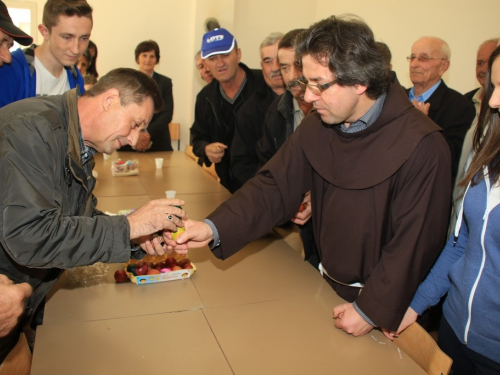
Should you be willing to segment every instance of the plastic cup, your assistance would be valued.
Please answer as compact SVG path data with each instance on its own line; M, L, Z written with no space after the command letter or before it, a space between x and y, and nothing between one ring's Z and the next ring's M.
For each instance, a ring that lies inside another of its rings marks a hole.
M112 155L109 155L105 153L103 153L103 156L104 160L109 160L111 156Z
M156 167L157 169L161 169L163 164L163 158L155 158Z
M168 190L164 192L166 193L166 198L169 198L174 199L176 195L176 191L172 190Z

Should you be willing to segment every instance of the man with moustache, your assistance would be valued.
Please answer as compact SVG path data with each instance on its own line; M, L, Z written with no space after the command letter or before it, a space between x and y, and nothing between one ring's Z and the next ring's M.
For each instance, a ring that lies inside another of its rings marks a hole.
M410 99L415 106L443 129L443 134L450 148L452 161L450 172L455 182L460 155L465 135L470 127L475 115L474 106L463 95L447 86L442 79L443 74L449 69L451 52L448 45L444 40L434 37L422 37L413 44L411 51L411 55L407 58L409 62L410 78L414 86L407 90Z
M347 302L333 308L335 327L355 336L364 335L375 327L381 327L386 334L397 330L418 286L427 274L444 244L451 191L449 150L438 126L411 104L375 42L372 31L363 21L353 16L332 16L313 25L295 41L297 57L302 63L304 80L299 81L305 92L304 100L313 104L316 111L309 115L266 165L233 196L202 221L185 220L185 231L176 240L178 249L202 247L208 244L216 257L226 259L250 242L267 233L273 226L291 220L306 191L311 191L312 218L315 238L321 259L321 270L325 280Z
M231 162L233 173L241 186L249 179L254 176L258 168L258 160L256 152L256 144L262 136L263 125L265 116L269 106L278 95L282 95L285 91L283 80L278 62L278 44L283 36L283 33L275 32L268 35L260 45L261 67L266 84L249 99L241 108L238 112L235 125L235 132L232 144Z
M304 118L311 110L313 105L304 100L305 90L301 88L297 81L302 75L302 67L297 63L296 59L294 41L298 34L306 30L304 29L295 29L287 33L281 40L278 47L278 59L283 78L287 89L283 95L274 100L267 113L264 124L263 136L259 141L257 147L257 153L261 167L270 160L287 139L297 128Z
M258 167L255 172L270 160L276 153L286 140L298 127L306 115L310 113L313 105L304 100L305 89L301 88L297 80L302 76L302 68L296 59L294 42L296 37L306 29L294 29L285 34L278 45L278 59L283 78L287 89L283 95L275 99L266 113L263 129L263 134L257 145L256 151L259 161ZM295 216L291 221L298 225L304 250L304 259L308 261L316 268L319 264L319 257L313 234L312 222L310 218L310 191L304 194L302 202L304 210L297 212Z
M84 80L75 65L83 53L87 48L93 24L92 15L92 9L86 0L48 0L44 7L42 23L38 28L44 39L40 46L33 45L24 51L20 49L13 52L11 64L0 71L0 108L15 101L36 96L58 95L78 86L82 92L84 88Z
M231 167L231 151L230 146L233 139L236 115L246 101L265 84L261 71L251 70L245 65L241 63L241 52L233 35L223 28L219 28L205 33L202 40L201 57L215 79L201 90L197 97L195 107L195 119L191 129L193 153L200 158L200 162L208 166L214 163L216 171L222 185L233 194L241 185L234 176Z

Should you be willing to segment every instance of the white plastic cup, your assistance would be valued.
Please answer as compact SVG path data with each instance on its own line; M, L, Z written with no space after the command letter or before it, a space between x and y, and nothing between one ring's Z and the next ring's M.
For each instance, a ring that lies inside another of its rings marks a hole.
M105 153L103 153L103 156L104 160L109 160L111 156L112 155L109 155Z
M155 158L156 167L157 169L161 169L163 164L163 158Z
M172 190L167 190L166 192L165 190L166 196L166 198L174 199L176 196L176 191Z

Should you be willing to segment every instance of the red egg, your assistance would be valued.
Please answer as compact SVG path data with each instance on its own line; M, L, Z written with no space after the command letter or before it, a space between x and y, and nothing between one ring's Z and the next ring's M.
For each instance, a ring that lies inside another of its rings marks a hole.
M141 261L136 264L135 272L137 276L141 275L145 275L148 271L148 266L146 262L142 261Z
M173 257L168 257L165 261L165 263L167 267L172 268L172 267L177 265L177 262L175 258Z
M184 269L186 264L190 264L192 262L187 258L183 258L185 259L181 259L176 263Z
M128 279L126 272L123 270L116 270L114 274L115 281L118 283L123 283L127 281Z

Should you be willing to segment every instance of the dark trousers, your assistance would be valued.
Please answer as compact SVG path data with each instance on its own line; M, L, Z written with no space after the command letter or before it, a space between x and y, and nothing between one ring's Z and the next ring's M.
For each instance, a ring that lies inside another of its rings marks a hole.
M300 235L303 243L304 251L304 256L305 260L309 262L313 267L317 269L319 265L320 261L319 253L316 245L314 235L312 222L312 218L303 225L298 225L300 231Z
M439 332L438 343L439 347L453 360L452 371L452 375L496 375L500 374L500 363L487 358L480 354L471 350L465 345L461 343L450 326L445 317L443 317L441 321Z

